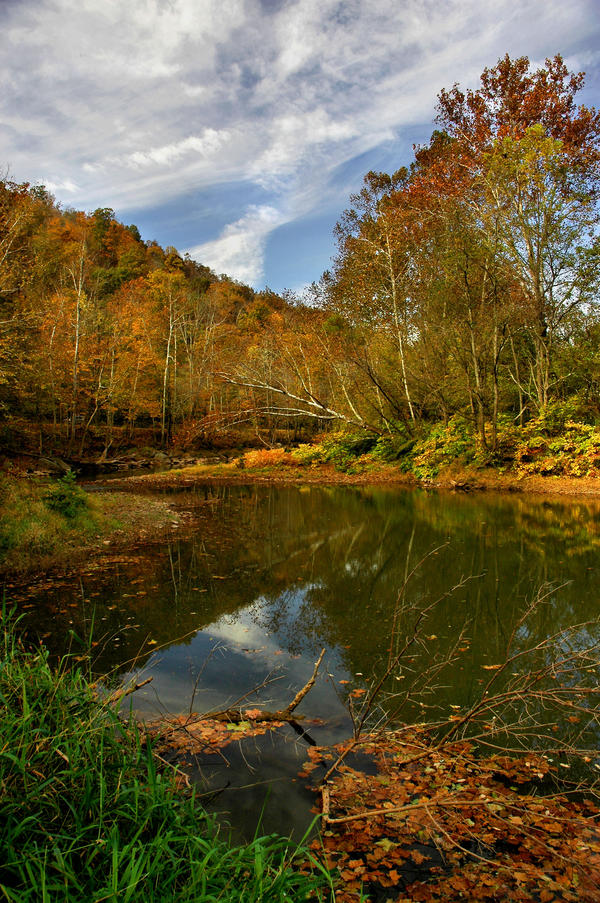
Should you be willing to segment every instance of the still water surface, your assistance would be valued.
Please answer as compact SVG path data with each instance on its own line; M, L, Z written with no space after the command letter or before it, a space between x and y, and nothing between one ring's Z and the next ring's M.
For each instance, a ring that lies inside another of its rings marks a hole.
M447 652L463 628L468 638L458 662L444 675L434 696L425 701L442 709L470 702L486 674L482 666L500 661L514 620L541 587L552 587L546 602L517 637L523 645L600 614L600 506L594 503L549 501L517 496L441 494L417 490L353 487L282 487L256 486L206 487L172 496L178 506L194 509L199 521L192 536L133 552L64 581L32 589L27 604L49 646L59 652L72 629L81 637L93 633L97 672L154 677L152 683L132 697L136 711L144 716L225 708L270 676L268 685L246 703L274 710L286 705L310 675L321 648L326 648L325 664L316 685L298 710L324 723L307 726L317 743L334 743L349 735L348 695L382 670L388 657L399 590L406 582L405 601L421 605L441 599L426 621L427 649L411 666L424 669L433 655ZM201 791L228 786L213 804L225 812L237 836L253 834L263 803L262 830L301 833L311 821L309 794L295 775L306 756L306 745L288 725L274 734L244 742L241 753L228 746L225 760L213 755L204 757L193 771ZM406 719L422 719L438 709L422 709L415 703L402 713Z

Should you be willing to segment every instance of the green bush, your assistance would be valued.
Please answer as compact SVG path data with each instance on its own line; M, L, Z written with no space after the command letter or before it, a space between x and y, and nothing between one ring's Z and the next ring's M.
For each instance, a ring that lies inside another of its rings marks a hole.
M323 451L320 445L301 444L291 451L291 456L294 462L301 466L309 466L318 463L322 463L323 459Z
M564 430L567 423L575 421L578 416L578 406L574 400L567 401L558 401L549 403L543 411L541 412L526 425L526 428L542 433L549 436L554 436L559 434Z
M105 510L110 508L101 496L90 497L77 486L72 484L72 479L59 481L51 486L46 480L0 476L0 570L23 571L48 567L48 556L57 561L66 561L79 544L102 534L107 535L119 525Z
M413 449L417 440L402 433L400 434L380 436L377 441L371 453L373 458L384 463L390 463L404 461Z
M415 444L412 454L412 470L419 479L431 479L436 477L441 469L455 463L466 465L473 462L476 457L477 451L475 438L470 424L461 417L455 416L446 424L437 424L432 428L427 436L421 439Z
M88 500L86 494L76 483L76 477L74 471L68 471L65 475L58 480L45 497L46 504L50 509L59 513L65 517L70 519L74 518L88 506Z
M377 436L364 433L357 434L345 433L336 433L322 443L322 454L324 462L333 464L338 470L346 472L355 472L358 459L367 454L374 448L377 441Z
M526 474L559 475L578 477L595 476L600 475L600 429L586 424L569 421L564 422L560 435L553 429L550 436L541 431L539 420L534 420L525 427L515 445L515 460L518 471Z

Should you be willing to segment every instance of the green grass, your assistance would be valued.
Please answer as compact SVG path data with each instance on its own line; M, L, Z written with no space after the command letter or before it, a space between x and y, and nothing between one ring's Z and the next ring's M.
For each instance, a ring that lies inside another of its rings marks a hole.
M259 837L246 846L232 846L218 835L216 824L189 795L178 789L174 772L158 770L153 754L133 722L124 723L107 703L98 700L84 670L67 658L53 668L44 647L26 648L13 618L4 612L0 629L0 899L22 903L71 903L115 903L241 901L299 901L329 882L323 870L298 870L299 856L305 856L282 837Z
M14 570L27 570L38 563L43 564L45 558L51 558L81 537L90 538L107 529L111 529L115 526L103 513L96 499L88 497L68 476L53 483L42 481L4 477L0 478L0 568Z

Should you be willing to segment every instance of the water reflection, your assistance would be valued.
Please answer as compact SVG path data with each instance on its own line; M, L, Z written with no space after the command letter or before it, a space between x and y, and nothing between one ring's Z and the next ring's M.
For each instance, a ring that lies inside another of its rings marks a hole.
M245 487L209 487L176 495L177 504L195 509L199 526L192 537L136 552L65 582L32 589L29 604L47 643L57 651L64 647L71 629L81 636L92 631L97 671L153 674L153 683L135 696L135 706L146 715L225 707L272 674L257 703L273 709L285 705L308 678L321 647L327 647L326 670L303 704L304 711L326 722L315 730L319 742L335 741L348 732L347 693L386 666L395 629L396 642L411 625L394 622L398 592L406 582L405 600L420 604L440 599L426 623L430 654L446 655L463 627L471 640L436 692L435 702L443 707L468 703L477 693L485 676L484 665L500 660L515 619L542 584L556 587L516 637L523 646L599 614L600 510L598 504L549 502L522 497L452 495L378 488L249 486ZM295 744L288 771L296 770L298 748ZM274 759L288 761L279 748ZM428 661L422 657L413 667L424 667Z

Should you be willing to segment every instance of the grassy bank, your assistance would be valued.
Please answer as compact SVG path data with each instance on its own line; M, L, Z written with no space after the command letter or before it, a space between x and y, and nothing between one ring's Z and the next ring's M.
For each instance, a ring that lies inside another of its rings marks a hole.
M0 574L25 574L74 563L93 552L140 540L151 539L182 525L183 515L173 510L165 500L140 496L133 497L117 493L87 493L76 484L71 474L57 481L39 480L4 476L0 480Z
M4 613L0 631L0 898L17 903L63 901L106 903L189 901L295 901L304 899L309 890L323 883L323 876L301 874L296 868L299 854L284 838L257 838L247 846L235 847L219 837L216 825L189 795L182 794L173 771L159 772L153 754L133 722L123 723L109 704L98 700L85 673L67 659L53 668L43 648L27 649L17 632L14 619Z
M423 427L411 435L405 432L378 437L374 435L346 433L331 434L318 442L287 449L279 448L246 451L227 464L201 465L125 479L114 483L162 488L189 486L202 481L235 483L254 482L324 483L358 484L389 483L481 490L526 491L533 493L600 496L600 427L568 420L567 413L555 411L522 427L506 423L499 431L494 449L482 448L470 425L460 418L454 418L448 424Z

